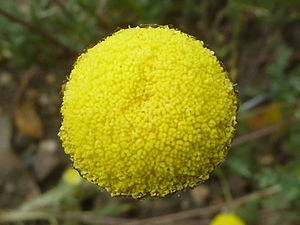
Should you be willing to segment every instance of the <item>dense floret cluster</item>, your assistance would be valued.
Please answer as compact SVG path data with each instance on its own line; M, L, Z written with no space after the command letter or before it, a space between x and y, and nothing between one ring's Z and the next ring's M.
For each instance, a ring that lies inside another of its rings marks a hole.
M216 166L223 161L232 140L236 124L237 96L229 77L211 51L203 46L203 42L179 31L165 26L159 27L137 27L120 30L88 50L78 58L65 87L62 110L63 120L60 135L66 153L70 155L76 168L84 178L95 183L109 191L113 196L152 197L161 197L181 189L194 186L198 183L207 179Z

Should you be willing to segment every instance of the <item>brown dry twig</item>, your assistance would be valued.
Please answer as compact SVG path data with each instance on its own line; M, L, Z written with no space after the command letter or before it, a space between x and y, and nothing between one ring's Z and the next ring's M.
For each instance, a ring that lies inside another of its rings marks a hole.
M100 223L111 225L114 225L127 223L133 220L120 218L107 217L96 215L94 215L88 212L76 212L60 214L50 213L52 212L34 211L20 210L18 211L0 211L0 224L5 223L25 221L45 220L47 221L52 225L56 225L59 223L56 221L61 220L70 221L70 220L74 221L79 221L83 223L87 223L91 224Z
M45 220L48 221L50 225L58 225L57 219L51 214L46 212L36 211L32 212L24 211L20 211L14 212L16 211L8 212L1 212L0 210L0 220L1 224L4 223L14 222L23 221L41 220Z
M100 223L110 225L129 224L134 220L130 219L121 218L113 217L106 217L93 214L92 214L88 212L80 212L78 213L66 213L65 215L61 215L61 217L60 218L66 221L70 220L75 221L73 220L78 221L82 223L89 224L98 224Z
M77 52L69 47L65 45L56 39L54 38L46 32L37 27L34 26L21 19L16 17L8 12L0 8L0 15L1 15L14 22L24 27L30 31L35 33L44 38L53 44L63 49L66 54L67 52L67 55L74 56L78 55L77 54Z
M167 215L150 218L145 219L137 220L133 222L125 224L126 225L143 225L174 224L174 222L185 219L197 217L208 217L217 212L223 209L227 205L224 203L220 204L206 207L192 209L176 213L172 213ZM255 192L249 194L237 199L233 200L231 204L234 206L240 206L250 201L251 201L265 197L267 197L278 193L281 191L281 187L279 185L275 185L265 189Z
M121 218L105 217L98 215L93 214L89 212L75 212L70 213L70 212L58 214L49 212L46 213L42 211L32 211L22 210L16 211L0 212L0 223L5 223L10 222L30 220L44 219L48 220L51 224L55 224L56 220L74 220L88 224L101 223L113 225L119 224L132 225L151 225L174 224L181 221L186 219L199 218L204 219L209 217L213 214L221 210L227 206L223 203L206 207L196 208L176 213L173 213L161 216L143 219L129 219ZM231 204L234 206L240 206L250 201L256 200L262 198L268 197L278 193L282 190L279 185L275 185L265 189L254 192L237 199L233 200Z
M268 127L263 128L245 135L238 137L233 140L232 147L235 147L242 144L265 136L268 135L289 124L293 121L293 119L289 119L291 120L284 121Z

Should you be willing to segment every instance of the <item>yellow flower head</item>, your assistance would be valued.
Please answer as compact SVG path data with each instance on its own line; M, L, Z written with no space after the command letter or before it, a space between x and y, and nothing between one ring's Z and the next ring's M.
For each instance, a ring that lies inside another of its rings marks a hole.
M179 31L165 26L158 27L130 28L120 30L88 50L79 57L72 71L64 92L63 105L61 110L63 118L60 134L65 152L71 156L75 168L79 170L82 176L104 188L113 196L150 197L161 197L187 187L193 187L198 183L207 179L216 166L223 161L232 139L236 123L237 99L233 84L213 53L203 46L203 42Z
M219 214L215 217L213 219L210 224L211 225L246 225L240 218L233 214L229 214L221 213L223 214Z
M69 168L65 170L63 174L63 178L62 176L64 182L72 186L76 186L80 183L82 179L76 170L72 168Z

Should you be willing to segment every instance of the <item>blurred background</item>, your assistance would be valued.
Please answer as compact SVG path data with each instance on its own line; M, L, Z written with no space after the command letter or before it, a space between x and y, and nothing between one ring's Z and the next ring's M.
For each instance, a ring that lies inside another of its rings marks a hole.
M300 16L300 1L296 0L225 0L88 0L0 0L0 224L34 225L45 224L57 225L104 224L197 224L202 225L209 224L213 217L222 212L232 212L249 225L300 225L300 219ZM62 86L71 70L76 57L84 50L118 29L141 24L169 24L205 42L206 46L214 51L231 75L239 90L240 105L238 130L232 147L226 160L212 175L208 181L191 190L180 192L162 199L135 200L124 198L111 198L108 193L85 181L72 169L70 160L64 153L57 135L61 120L60 111L62 96Z

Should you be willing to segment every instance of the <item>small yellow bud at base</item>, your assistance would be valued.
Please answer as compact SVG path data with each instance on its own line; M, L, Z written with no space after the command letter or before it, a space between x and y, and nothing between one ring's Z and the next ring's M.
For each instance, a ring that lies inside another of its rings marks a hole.
M82 178L81 177L78 172L74 169L73 168L69 168L64 171L63 176L62 178L64 182L72 186L76 186L80 183Z
M211 225L247 225L241 219L234 214L230 214L223 213L219 214L215 217L213 219L210 224Z

